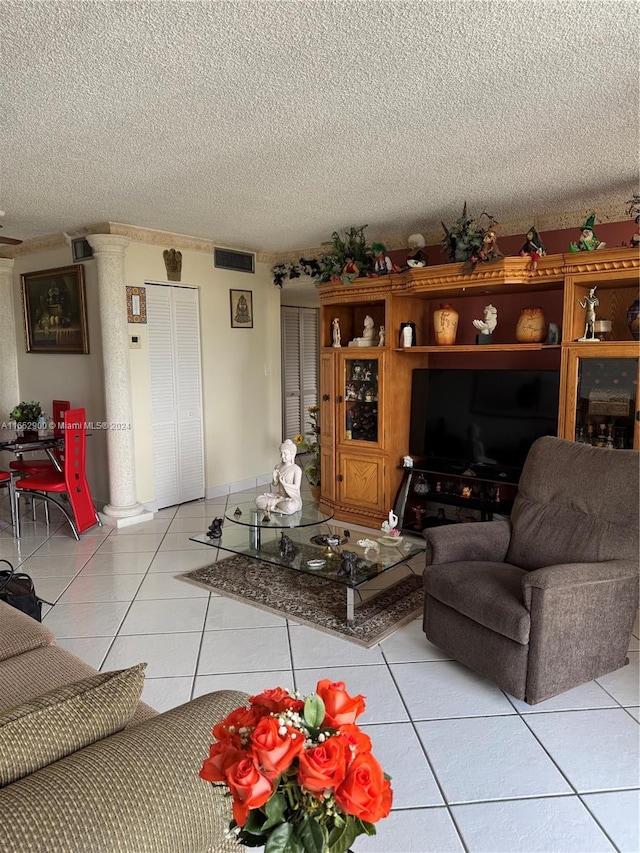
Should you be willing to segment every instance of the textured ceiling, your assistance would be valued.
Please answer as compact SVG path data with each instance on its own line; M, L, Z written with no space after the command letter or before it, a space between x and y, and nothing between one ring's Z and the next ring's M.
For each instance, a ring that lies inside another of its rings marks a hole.
M319 245L336 229L368 223L367 236L406 234L457 218L465 198L477 216L485 209L499 220L627 200L638 182L638 3L625 0L454 2L258 2L46 2L2 0L0 30L1 67L0 206L5 212L3 235L25 239L73 230L92 222L113 221L200 237L225 245L275 252Z

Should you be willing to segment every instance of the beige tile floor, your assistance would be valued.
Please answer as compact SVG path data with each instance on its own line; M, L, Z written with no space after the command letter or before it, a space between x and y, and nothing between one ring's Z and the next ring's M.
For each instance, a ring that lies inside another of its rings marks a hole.
M358 838L357 853L443 853L449 851L496 853L639 851L638 835L640 702L638 692L639 630L636 622L627 667L531 708L446 656L425 639L418 619L368 650L173 579L176 574L214 561L217 550L189 542L189 535L200 532L225 508L225 499L199 502L162 510L150 524L120 530L96 529L75 542L64 524L24 521L24 537L18 545L12 537L6 500L0 500L0 555L33 576L38 593L55 604L43 619L62 645L98 669L117 668L145 660L149 663L143 699L162 711L209 691L231 687L253 692L279 685L311 692L320 676L345 681L350 692L366 694L368 707L361 721L373 739L375 753L393 778L394 806L390 818L378 824L378 835Z

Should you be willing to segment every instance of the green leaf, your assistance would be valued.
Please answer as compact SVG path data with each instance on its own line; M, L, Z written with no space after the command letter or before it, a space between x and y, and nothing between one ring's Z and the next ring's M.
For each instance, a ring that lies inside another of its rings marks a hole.
M270 833L265 846L265 853L291 853L291 842L293 835L293 829L290 823L283 823L278 826Z
M304 706L304 719L306 724L311 728L315 729L322 725L325 715L325 704L319 695L315 694L306 698Z
M305 853L322 853L325 849L325 835L320 825L310 817L305 815L302 820L298 829L297 833L302 843Z
M265 805L264 810L267 816L267 820L263 823L262 828L263 832L284 822L284 817L287 806L287 801L285 796L281 793L275 792L270 798Z
M349 815L346 819L345 824L341 827L335 827L329 835L327 853L346 853L355 839L362 831L362 822Z

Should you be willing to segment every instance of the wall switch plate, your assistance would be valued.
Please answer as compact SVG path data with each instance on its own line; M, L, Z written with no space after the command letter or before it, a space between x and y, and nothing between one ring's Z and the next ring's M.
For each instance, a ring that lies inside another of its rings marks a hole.
M141 340L139 335L130 335L130 343L129 345L131 349L141 349Z

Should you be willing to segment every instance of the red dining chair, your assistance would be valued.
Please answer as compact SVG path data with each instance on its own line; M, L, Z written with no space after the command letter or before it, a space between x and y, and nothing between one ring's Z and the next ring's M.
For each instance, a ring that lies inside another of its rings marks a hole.
M15 482L16 506L15 526L16 530L16 537L20 538L20 524L18 508L18 501L21 494L27 494L54 503L61 511L69 523L75 538L79 541L79 534L96 525L103 526L93 504L85 473L85 424L86 414L84 408L66 410L63 418L64 424L63 473L53 471L34 474ZM72 516L54 495L66 495L71 506Z

